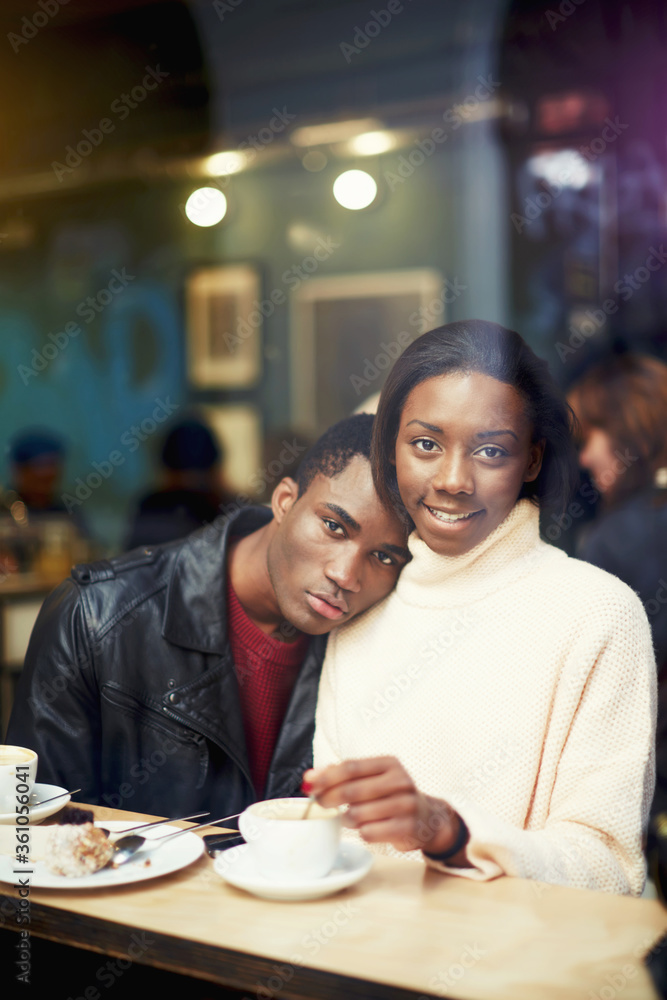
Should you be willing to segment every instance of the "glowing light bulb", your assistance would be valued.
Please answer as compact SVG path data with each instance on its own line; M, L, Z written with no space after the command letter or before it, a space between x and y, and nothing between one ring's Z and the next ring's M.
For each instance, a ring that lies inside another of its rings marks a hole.
M227 200L223 192L213 187L203 187L194 191L189 197L185 205L185 214L192 223L200 227L208 227L218 224L224 217L227 210Z
M391 133L384 131L374 131L361 134L351 139L348 144L351 152L358 155L367 156L381 154L395 148L396 142Z
M353 169L344 172L337 177L333 186L334 196L340 205L350 210L358 210L368 207L374 200L377 194L377 185L374 179L364 171Z
M235 150L229 150L213 154L208 157L206 161L206 170L210 176L224 176L239 172L243 169L246 164L246 157L243 151Z

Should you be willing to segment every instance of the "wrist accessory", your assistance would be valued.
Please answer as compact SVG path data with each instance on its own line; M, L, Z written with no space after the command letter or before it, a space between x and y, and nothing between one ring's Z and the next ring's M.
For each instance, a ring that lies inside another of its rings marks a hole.
M459 831L455 841L451 848L445 852L438 854L433 854L423 850L423 852L427 857L435 861L444 862L453 857L466 845L469 839L469 831L462 817L458 816L459 824Z

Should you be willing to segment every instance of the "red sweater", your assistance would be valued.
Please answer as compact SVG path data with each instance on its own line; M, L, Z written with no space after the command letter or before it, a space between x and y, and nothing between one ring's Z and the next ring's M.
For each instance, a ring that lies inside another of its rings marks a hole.
M229 639L238 681L248 757L252 777L258 799L263 795L267 775L275 747L294 686L309 643L309 636L302 634L293 642L284 642L264 633L246 614L229 582L227 593Z

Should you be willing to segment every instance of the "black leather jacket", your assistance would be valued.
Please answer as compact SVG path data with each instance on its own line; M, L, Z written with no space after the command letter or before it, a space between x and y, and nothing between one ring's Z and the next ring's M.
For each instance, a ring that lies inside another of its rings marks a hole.
M210 809L212 819L238 813L257 798L249 770L236 675L226 632L226 556L229 534L249 534L271 519L268 508L247 508L220 527L208 525L183 540L150 549L140 549L113 559L78 567L46 600L33 630L9 725L7 743L33 747L39 754L38 780L80 790L76 800L168 816ZM316 695L327 637L311 640L277 742L263 798L298 795L302 774L311 762Z

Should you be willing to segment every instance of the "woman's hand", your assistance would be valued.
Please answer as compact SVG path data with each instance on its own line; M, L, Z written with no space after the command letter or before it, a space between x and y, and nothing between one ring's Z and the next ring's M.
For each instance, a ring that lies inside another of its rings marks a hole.
M313 794L321 806L328 807L349 805L345 820L346 825L356 828L364 840L370 843L389 843L401 852L420 849L432 854L444 853L454 845L460 829L460 821L457 813L444 801L420 792L403 766L395 757L379 757L357 760L350 760L315 771L311 769L305 772L302 789L307 794ZM455 865L466 864L465 851L461 850L449 863Z

